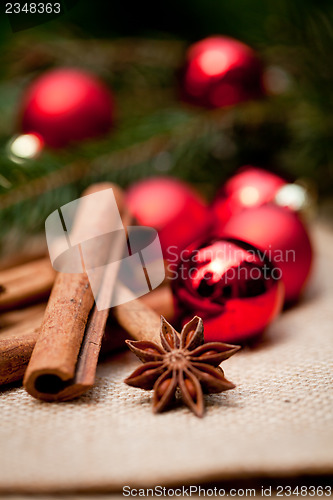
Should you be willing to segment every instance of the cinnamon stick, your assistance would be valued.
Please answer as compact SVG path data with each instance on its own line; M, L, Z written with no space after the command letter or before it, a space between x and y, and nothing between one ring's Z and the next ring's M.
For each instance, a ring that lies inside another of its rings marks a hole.
M87 389L86 384L82 388L81 379L77 380L76 375L80 366L82 355L81 347L89 314L94 304L94 298L90 285L88 276L86 272L80 274L58 273L53 287L39 335L24 377L24 386L31 395L37 398L49 401L68 399ZM111 198L109 203L101 204L96 196L93 208L90 204L88 208L84 202L80 207L75 221L73 232L80 241L84 241L90 238L92 227L96 230L96 234L108 234L113 207ZM106 262L109 255L110 250L102 239L97 239L93 247L85 253L85 259L89 261L92 268L100 266L101 261ZM94 186L85 192L84 196L112 187L120 210L123 208L123 198L121 190L115 186L107 183ZM96 323L94 322L91 328L89 323L86 333L89 337L91 332L96 333ZM115 249L115 254L123 251L122 246ZM89 373L89 366L83 360L84 367ZM103 330L98 334L103 336Z
M27 365L32 353L39 334L39 328L25 327L25 332L8 332L8 337L2 338L0 341L0 385L8 384L22 379L24 375Z
M4 338L7 330L12 328L18 330L27 326L32 322L38 326L39 328L45 311L46 305L45 303L40 303L23 308L6 312L1 314L0 319L0 339Z
M12 312L4 314L1 318L0 343L0 385L11 383L22 379L26 368L39 334L39 329L46 306L37 305L26 310Z
M31 306L21 310L8 312L1 316L0 325L0 385L18 381L22 379L38 337L46 306L44 303L35 306ZM142 297L138 300L148 308L154 310L157 314L162 315L170 321L174 316L172 293L168 286L162 286ZM112 331L106 333L102 340L101 350L103 354L107 354L124 345L124 335L120 332L116 332L112 324ZM87 342L89 335L84 335L85 344L90 349L94 349L94 345L101 340L93 337L93 331L98 332L102 330L104 319L102 314L91 321L90 343ZM134 327L133 323L128 325L130 316L126 316L126 310L137 307L124 304L123 309L119 306L114 308L115 316L119 307L119 323L121 323L138 338L141 334ZM97 350L94 355L83 356L86 360L89 356L96 361L97 355ZM82 342L81 349L82 354L86 349ZM91 382L85 385L90 386Z
M159 335L160 327L160 315L138 299L134 299L113 308L112 313L119 324L136 340L144 340L153 341L159 343L160 341ZM130 295L131 291L125 291Z
M110 310L106 309L98 310L95 305L89 318L86 327L81 346L73 379L68 382L59 384L60 389L57 393L54 399L63 401L80 396L93 386L95 379L96 369L106 325ZM106 304L110 303L117 277L117 266L108 267L103 277L99 294L99 299ZM118 233L112 241L111 258L118 261L118 267L123 253L122 234ZM125 227L130 223L131 218L129 214L125 213L123 217L123 223ZM45 400L45 396L39 394L35 397Z
M149 308L165 318L170 321L174 318L175 312L173 294L170 285L164 284L154 290L140 298L140 302L144 304Z
M19 266L0 271L0 311L7 310L39 301L48 296L55 278L55 272L51 265L49 257L29 262Z
M51 265L49 257L43 257L3 270L0 269L0 311L6 311L38 302L48 297L51 291L56 275L56 273ZM160 288L168 283L170 278L167 274L167 265L166 268L166 278ZM159 293L156 293L156 299L158 303L162 303L157 297Z

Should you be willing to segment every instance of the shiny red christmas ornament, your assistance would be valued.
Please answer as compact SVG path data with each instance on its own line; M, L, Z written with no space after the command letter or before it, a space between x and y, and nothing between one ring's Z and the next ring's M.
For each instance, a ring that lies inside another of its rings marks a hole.
M126 198L127 207L133 214L140 225L154 227L158 232L165 259L175 262L180 251L197 238L208 231L212 222L209 210L204 200L189 186L185 183L176 179L168 177L153 177L136 183L129 188Z
M262 79L262 65L256 54L250 47L239 41L225 36L214 36L202 40L191 46L187 53L185 66L182 72L182 92L184 99L196 104L212 108L234 105L240 102L258 98L264 95Z
M218 219L218 223L221 227L234 215L245 209L252 207L257 207L267 203L273 201L276 195L280 189L287 184L285 180L273 173L257 167L248 166L242 168L226 182L218 192L212 205L212 208Z
M31 84L23 99L21 114L21 131L25 133L36 133L40 135L48 146L56 148L63 147L72 142L79 141L101 135L107 132L112 124L113 102L110 92L106 86L93 76L79 69L63 68L50 71L44 74Z
M285 303L291 303L297 300L304 287L310 272L312 260L312 248L307 229L297 214L291 210L272 204L247 209L233 216L220 231L225 237L240 239L255 246L264 252L274 265L281 270L282 277L285 287Z
M206 341L223 341L233 343L243 342L261 333L280 311L283 303L284 287L269 259L254 247L240 241L216 238L194 244L182 252L177 271L177 279L173 280L172 284L175 300L175 309L180 322L186 322L194 313L204 319Z

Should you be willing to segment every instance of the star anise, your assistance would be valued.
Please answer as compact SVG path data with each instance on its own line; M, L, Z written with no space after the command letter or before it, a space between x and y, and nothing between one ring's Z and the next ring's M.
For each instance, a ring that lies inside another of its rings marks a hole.
M223 371L219 366L221 362L227 359L238 351L241 347L218 342L204 343L203 323L201 318L196 316L184 326L180 334L161 316L161 346L153 342L147 341L126 341L129 347L144 364L135 370L124 382L129 385L147 390L154 389L153 402L153 411L156 413L165 410L175 398L178 387L185 403L198 417L202 417L204 413L204 402L203 393L217 393L234 388L234 384L226 379Z

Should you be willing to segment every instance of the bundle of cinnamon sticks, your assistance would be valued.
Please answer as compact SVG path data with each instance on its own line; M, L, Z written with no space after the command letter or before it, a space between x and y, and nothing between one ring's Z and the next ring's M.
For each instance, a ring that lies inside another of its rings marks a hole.
M78 396L90 388L94 383L97 363L103 340L104 352L117 348L125 337L114 332L114 322L111 333L105 335L110 309L98 311L95 304L87 273L55 273L47 256L46 257L0 272L0 384L7 384L24 378L24 387L34 397L48 401L57 401L71 399ZM146 340L157 340L160 322L160 313L169 318L173 314L171 292L167 286L163 286L143 297L113 308L111 312L118 323L132 338ZM84 234L85 228L98 226L100 234L106 233L112 211L107 204L96 203L92 210L86 211L84 205L76 216L73 230ZM113 261L120 260L122 255L122 243L113 241L110 249L101 241L89 256L91 262L107 261L111 251ZM124 205L122 191L115 185L105 183L92 186L82 195L86 196L101 190L112 188L125 228L130 222L131 218ZM99 294L108 298L112 296L117 277L114 267L100 277ZM47 305L45 299L52 289Z

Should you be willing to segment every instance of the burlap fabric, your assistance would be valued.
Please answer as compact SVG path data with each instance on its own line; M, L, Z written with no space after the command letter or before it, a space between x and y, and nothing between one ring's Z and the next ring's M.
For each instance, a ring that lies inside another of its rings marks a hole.
M333 234L322 228L316 228L314 238L317 248L317 259L309 292L299 306L284 312L267 333L265 340L258 348L245 350L223 364L227 377L238 385L235 390L219 395L207 396L207 412L204 419L198 419L182 406L171 412L154 416L150 407L150 393L127 387L122 381L138 363L130 352L99 365L96 387L77 401L59 404L42 403L33 399L19 387L0 393L0 483L2 491L19 492L44 492L88 490L112 491L121 490L124 485L141 486L194 483L244 477L288 476L304 474L320 474L333 472L333 399L332 376L333 342Z

